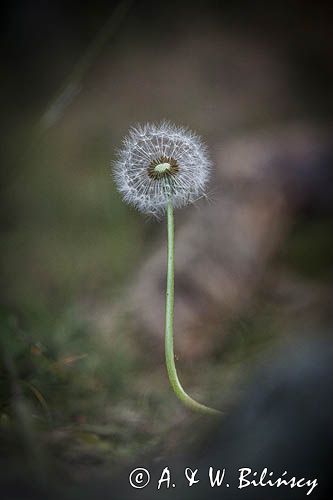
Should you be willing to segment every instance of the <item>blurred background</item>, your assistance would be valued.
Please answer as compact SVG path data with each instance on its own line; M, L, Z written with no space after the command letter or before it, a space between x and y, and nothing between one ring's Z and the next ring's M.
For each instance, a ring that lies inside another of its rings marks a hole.
M160 461L173 454L204 450L211 431L218 435L217 450L224 448L229 419L252 410L273 442L256 441L258 455L273 461L273 445L299 432L301 456L303 438L322 429L322 436L307 446L309 472L322 471L332 430L329 397L332 356L333 201L332 144L332 8L326 2L201 1L166 3L128 0L73 3L72 2L6 1L2 17L2 61L1 124L2 146L0 404L1 470L4 498L47 498L51 491L75 497L91 484L87 498L97 498L97 478L108 478L105 488L111 488L127 469L143 460ZM170 390L164 366L163 339L165 273L165 222L147 219L123 203L112 181L111 164L128 128L135 123L165 119L190 127L205 138L214 166L207 199L176 213L176 291L175 336L177 364L181 380L192 396L225 412L218 426L183 409ZM245 424L240 418L230 432L238 437L232 454L241 456L250 445L239 432ZM275 431L282 404L288 416L297 392L299 396L293 420ZM260 394L269 396L269 407L254 404ZM295 456L290 468L300 465ZM223 459L233 463L226 450Z

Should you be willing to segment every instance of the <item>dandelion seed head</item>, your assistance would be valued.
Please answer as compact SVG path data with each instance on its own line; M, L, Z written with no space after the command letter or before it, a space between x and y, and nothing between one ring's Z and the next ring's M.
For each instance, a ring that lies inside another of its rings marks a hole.
M195 201L204 195L210 171L211 163L208 156L206 147L198 136L187 128L179 127L168 122L162 122L134 126L130 130L128 136L124 139L113 167L114 178L118 189L126 202L135 206L139 211L158 216L166 210L170 200L175 208L179 208Z

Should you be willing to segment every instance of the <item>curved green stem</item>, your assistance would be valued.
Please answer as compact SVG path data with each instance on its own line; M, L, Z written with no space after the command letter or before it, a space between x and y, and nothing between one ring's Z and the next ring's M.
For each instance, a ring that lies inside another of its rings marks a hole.
M170 201L167 208L167 224L168 244L167 267L167 279L166 302L165 338L165 350L167 371L170 383L176 395L184 404L186 406L192 410L206 414L221 415L220 411L211 408L199 403L193 399L186 393L181 384L178 377L174 357L173 327L174 319L174 225L173 206L171 201Z

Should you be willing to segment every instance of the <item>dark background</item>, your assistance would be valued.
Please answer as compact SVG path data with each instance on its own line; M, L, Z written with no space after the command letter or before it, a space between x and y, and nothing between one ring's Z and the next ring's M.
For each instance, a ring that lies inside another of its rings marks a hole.
M142 464L172 463L178 472L192 461L234 469L248 464L320 477L321 486L310 497L327 498L331 443L332 289L332 56L332 6L327 2L155 2L125 1L117 2L5 2L2 8L1 61L2 210L0 419L3 498L44 498L66 494L70 498L110 498L127 488L128 470ZM165 252L165 223L146 219L122 202L110 175L116 149L132 123L165 119L196 129L207 143L214 165L208 199L176 213L176 306L175 329L178 367L184 384L195 398L224 410L224 417L217 423L190 414L177 403L167 383L163 358L163 336ZM250 491L247 498L301 498L303 490ZM206 492L182 489L170 492L170 498L191 498ZM152 488L138 493L155 496Z

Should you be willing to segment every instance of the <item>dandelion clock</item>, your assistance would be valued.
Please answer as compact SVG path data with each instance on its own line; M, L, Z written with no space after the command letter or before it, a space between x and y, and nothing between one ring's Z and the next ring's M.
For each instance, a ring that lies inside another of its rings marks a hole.
M164 122L157 124L148 124L136 126L130 129L129 134L124 140L113 167L113 172L116 185L124 200L135 207L141 212L159 217L166 213L167 217L167 228L168 244L165 333L165 351L167 371L170 383L177 397L190 409L204 413L219 414L220 412L195 401L184 390L179 380L175 364L173 332L174 308L174 208L180 208L192 203L204 195L210 171L211 166L206 147L200 138L193 132L185 128L176 126L168 122Z

